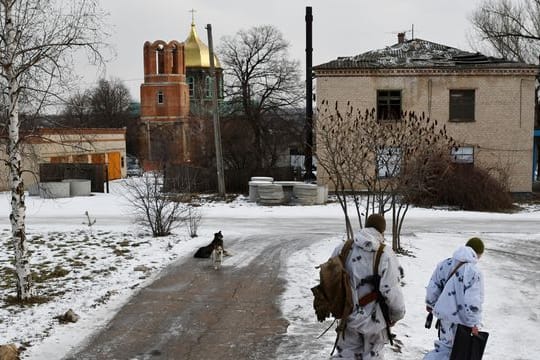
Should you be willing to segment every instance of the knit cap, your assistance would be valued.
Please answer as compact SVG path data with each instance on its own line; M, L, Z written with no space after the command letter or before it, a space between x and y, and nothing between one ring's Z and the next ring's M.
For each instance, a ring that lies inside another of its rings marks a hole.
M484 245L483 241L479 238L478 237L474 237L472 238L471 238L467 241L466 246L470 247L477 253L475 254L481 255L484 251Z
M366 221L366 225L365 223L366 228L370 227L374 228L380 232L382 234L384 233L386 226L386 222L383 216L379 214L371 214Z

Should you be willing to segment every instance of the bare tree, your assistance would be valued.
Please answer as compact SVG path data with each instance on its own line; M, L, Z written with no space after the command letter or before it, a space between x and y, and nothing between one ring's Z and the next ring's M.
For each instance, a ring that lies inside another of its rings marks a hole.
M272 26L267 25L253 27L248 30L241 30L233 37L224 37L218 51L225 69L224 86L232 116L243 118L251 129L253 140L253 148L257 166L263 168L265 160L264 156L268 131L268 119L270 115L277 114L283 117L284 110L296 107L303 99L303 89L300 81L299 62L290 59L288 54L289 44L283 37L280 31Z
M259 156L263 158L265 167L275 167L280 162L280 157L284 154L289 154L289 147L301 148L304 140L303 129L305 116L302 110L296 110L284 111L284 114L269 114L264 117L261 123L264 128L263 132L264 136L264 145L262 150L259 150L254 144L254 135L245 129L250 129L250 125L245 117L229 116L222 118L222 131L224 160L228 168L238 169L249 168L254 164L257 164L257 151L262 151Z
M484 41L488 42L498 55L506 58L529 63L537 63L540 52L540 0L484 0L472 14L471 21L479 38Z
M120 128L126 126L129 116L129 106L132 101L128 88L118 79L113 78L109 80L101 79L96 87L90 90L90 103L93 119L92 124L96 127L101 127Z
M63 112L63 126L107 128L120 128L128 125L129 115L129 107L132 101L129 91L122 81L118 79L113 78L109 80L100 79L96 87L87 90L83 92L77 92L68 99Z
M400 241L401 228L409 207L409 193L423 191L422 179L430 179L426 161L442 150L449 155L455 140L447 136L445 126L439 127L437 123L424 116L405 112L396 120L377 120L374 110L360 111L349 104L341 109L337 103L331 108L327 102L323 101L316 123L317 151L318 164L324 171L333 185L344 214L347 234L352 239L353 230L348 207L348 199L352 199L355 207L358 225L361 229L370 213L392 213L392 248L397 251L401 250ZM417 167L420 162L425 166Z
M90 95L88 90L83 92L78 92L73 95L68 99L63 111L62 115L61 124L62 126L75 127L80 128L91 127L91 123L92 113L90 105Z
M8 135L7 152L11 198L11 214L12 240L15 256L17 299L27 302L32 296L32 281L26 235L25 220L26 213L22 172L21 139L20 135L21 119L19 115L21 110L37 112L54 98L60 85L66 81L64 75L69 75L73 62L72 55L74 49L80 48L85 49L96 59L100 59L100 45L103 14L99 11L98 0L59 0L55 1L33 0L0 0L0 77L2 82L3 92L6 96L7 118L6 130Z
M125 191L122 194L128 201L134 212L136 222L151 230L153 236L158 237L170 235L172 230L180 224L194 220L191 216L197 215L191 212L191 204L182 202L177 198L172 198L162 193L163 183L163 177L161 173L157 171L144 173L143 177L135 179L130 177L124 184ZM196 222L200 221L200 217L198 217Z
M492 47L496 54L510 59L533 64L540 62L540 0L484 0L472 14L471 21L480 40L486 41ZM535 128L540 127L540 74L536 80L535 101Z

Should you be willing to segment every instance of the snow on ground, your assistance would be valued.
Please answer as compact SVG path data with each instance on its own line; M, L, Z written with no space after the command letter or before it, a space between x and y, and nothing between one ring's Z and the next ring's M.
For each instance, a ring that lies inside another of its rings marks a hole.
M215 229L205 226L205 219L231 219L227 226L227 236L260 232L266 226L276 226L282 218L341 220L341 210L337 204L305 207L293 206L262 207L249 203L242 197L231 203L208 202L202 207L203 217L198 239L188 238L186 229L178 229L172 236L155 239L131 222L127 205L121 195L121 181L111 183L111 194L96 194L92 196L56 200L27 197L27 230L38 294L51 297L50 302L26 307L6 306L7 295L13 295L14 285L9 273L13 271L11 247L9 243L9 193L0 194L0 238L0 246L5 250L0 253L0 344L14 342L27 347L22 359L60 359L87 336L104 325L131 296L158 276L160 270L172 262L180 262L210 240ZM425 329L424 288L436 263L451 254L455 248L471 236L480 234L488 248L480 263L486 279L484 328L491 333L486 353L486 359L536 359L540 349L540 343L534 338L539 327L540 301L537 296L540 261L540 206L530 206L515 214L500 214L420 209L412 209L406 220L402 244L414 256L399 256L406 273L404 291L407 304L407 315L393 330L403 344L399 353L387 350L387 359L419 359L432 345L437 331ZM284 315L291 324L276 357L281 360L326 358L332 348L335 334L332 329L318 340L317 338L330 323L317 323L311 303L310 287L316 284L318 273L315 266L325 261L333 249L343 238L343 234L336 233L290 255L283 273L288 285L280 301ZM60 325L53 317L62 314L70 308L82 317L77 324ZM237 253L227 261L229 266L245 266L254 255L246 253ZM248 229L234 226L234 219L251 219L254 225ZM90 227L86 225L85 210L97 223Z
M534 234L508 233L481 233L487 245L487 249L479 264L485 278L485 302L483 330L491 332L484 358L491 360L530 360L537 359L540 352L540 345L535 337L539 328L540 310L540 302L538 295L540 255L538 251L540 242L540 225L539 232ZM399 256L399 260L405 270L405 284L403 288L407 310L406 316L392 330L403 344L398 353L387 349L387 359L417 360L422 358L424 353L432 348L436 333L435 329L424 329L425 316L424 289L437 262L448 256L467 239L475 234L417 233L403 238L404 247L412 252L414 256ZM295 352L291 354L286 341L282 347L279 358L283 360L302 359L317 359L319 354L329 354L332 349L335 338L334 327L318 340L315 339L332 323L317 324L311 307L312 301L310 286L316 286L317 271L306 264L306 260L314 266L325 261L342 238L335 237L315 244L290 256L287 266L288 287L282 297L285 315L291 323L288 329L288 338L299 337L301 346L295 346ZM519 243L536 243L535 253L527 253L527 249L520 249ZM506 255L500 256L501 252L508 251L512 254L521 252L524 257L519 259Z

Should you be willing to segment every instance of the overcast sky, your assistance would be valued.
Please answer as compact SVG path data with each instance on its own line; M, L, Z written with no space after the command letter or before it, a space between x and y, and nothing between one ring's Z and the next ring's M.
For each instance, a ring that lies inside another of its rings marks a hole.
M396 43L398 32L410 30L413 24L415 37L470 51L469 38L472 31L469 19L472 12L482 0L311 0L277 0L269 1L247 0L102 0L102 7L110 14L106 21L111 24L111 36L109 40L117 55L107 64L105 77L115 77L121 79L131 91L134 100L139 101L139 88L143 78L143 67L142 50L144 42L161 39L166 41L175 40L184 41L187 37L191 22L191 9L195 9L195 22L199 36L207 45L206 24L212 24L214 45L219 46L221 36L234 35L239 29L247 29L255 25L270 24L281 30L284 36L290 43L290 57L300 61L305 75L305 6L311 6L313 10L313 64L317 65L342 56L356 55L370 50L382 48ZM84 85L91 86L101 74L81 66L81 72L87 74ZM412 37L409 31L407 37Z

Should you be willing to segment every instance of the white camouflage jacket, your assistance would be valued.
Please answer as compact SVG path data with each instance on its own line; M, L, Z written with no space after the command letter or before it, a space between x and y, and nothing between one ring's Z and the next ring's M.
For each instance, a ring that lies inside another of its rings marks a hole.
M357 303L360 298L374 290L372 284L362 284L362 280L372 275L376 251L384 240L383 236L374 228L366 228L361 230L355 235L354 242L346 263L346 269L350 276L355 308L353 312L349 317L347 324L349 328L353 327L360 333L378 333L385 329L386 325L380 308L374 301L362 307ZM381 276L380 289L389 308L390 321L394 323L403 318L405 314L405 306L400 283L401 277L400 266L390 246L386 246L380 260L379 269L379 275ZM338 255L344 244L340 244L334 251L332 256Z
M454 252L453 257L442 261L438 264L432 276L426 289L426 304L433 308L433 314L438 318L443 321L462 324L471 327L480 325L482 316L482 306L484 299L484 290L482 274L477 266L478 258L475 252L472 248L465 246L461 246ZM449 280L448 277L460 262L464 263Z

